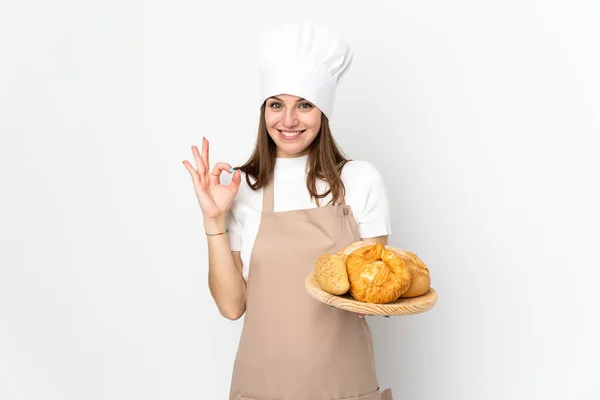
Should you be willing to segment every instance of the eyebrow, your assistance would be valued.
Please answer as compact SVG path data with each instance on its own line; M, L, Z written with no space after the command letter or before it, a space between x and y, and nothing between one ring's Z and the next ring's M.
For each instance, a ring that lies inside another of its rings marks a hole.
M282 102L284 101L279 98L275 96L272 96L271 99L275 99ZM295 102L307 101L303 98L300 98L300 99Z

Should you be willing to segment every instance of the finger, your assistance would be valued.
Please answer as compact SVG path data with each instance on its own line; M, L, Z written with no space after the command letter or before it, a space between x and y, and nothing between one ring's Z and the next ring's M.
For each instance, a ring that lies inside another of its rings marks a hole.
M207 172L207 168L204 163L201 156L197 146L192 146L192 150L196 164L196 168L200 177L200 178L202 182L206 177Z
M220 183L219 179L221 174L223 170L227 170L228 171L232 168L230 164L226 163L225 163L220 162L216 163L209 177L211 185L216 185Z
M236 194L238 190L240 185L241 179L241 170L235 170L230 183L228 186L230 189L234 191Z
M183 164L190 174L191 177L195 184L196 183L200 183L200 178L198 173L193 167L187 160L186 160L182 162Z
M209 144L208 140L204 137L203 136L202 154L202 158L207 169L211 168L210 167L209 158Z

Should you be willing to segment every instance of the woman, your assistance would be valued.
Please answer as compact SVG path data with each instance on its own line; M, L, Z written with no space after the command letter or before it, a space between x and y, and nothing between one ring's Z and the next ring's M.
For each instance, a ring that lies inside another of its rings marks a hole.
M224 317L234 320L246 315L232 376L230 400L280 399L284 400L391 399L391 390L380 392L375 369L371 332L365 319L352 313L331 308L311 298L304 288L305 277L314 269L317 258L324 253L334 253L354 242L362 240L386 244L390 230L388 198L380 175L368 162L346 160L331 135L329 123L333 108L335 88L352 61L352 53L347 45L325 29L307 24L275 26L263 33L261 41L261 105L257 144L249 161L235 170L228 163L217 163L209 174L209 142L203 138L202 153L192 146L197 169L185 160L203 215L209 250L209 288L219 310ZM220 178L223 171L232 172L230 184L221 184Z

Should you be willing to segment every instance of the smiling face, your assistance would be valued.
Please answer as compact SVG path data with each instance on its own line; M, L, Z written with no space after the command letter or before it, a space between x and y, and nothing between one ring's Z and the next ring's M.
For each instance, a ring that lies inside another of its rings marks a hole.
M284 94L271 97L266 100L265 115L265 119L267 130L270 136L275 143L277 148L277 157L284 158L298 157L308 154L308 148L318 134L321 126L321 111L313 104L308 101L296 96Z

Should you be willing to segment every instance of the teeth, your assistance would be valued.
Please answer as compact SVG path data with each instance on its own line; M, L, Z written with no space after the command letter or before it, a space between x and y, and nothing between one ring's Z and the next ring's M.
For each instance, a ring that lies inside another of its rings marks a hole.
M292 137L297 135L301 133L302 132L297 131L293 132L280 131L284 136L288 137Z

